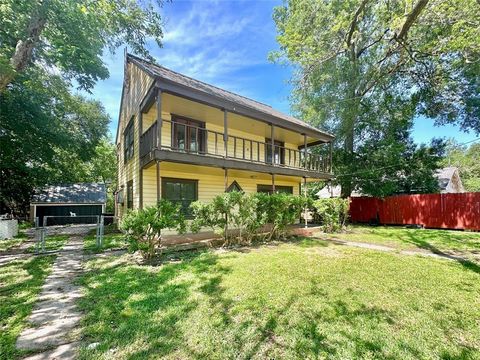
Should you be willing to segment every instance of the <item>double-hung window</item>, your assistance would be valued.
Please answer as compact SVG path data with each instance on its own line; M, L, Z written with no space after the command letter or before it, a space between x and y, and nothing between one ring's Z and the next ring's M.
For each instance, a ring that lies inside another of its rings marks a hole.
M272 150L271 139L266 138L266 142L267 144L265 148L266 154L266 163L273 164L271 163L278 164L285 164L285 155L284 142L276 141L275 139L274 143L273 162L272 159Z
M127 209L133 209L133 181L131 180L127 182Z
M182 213L188 217L192 214L189 208L190 204L198 199L198 181L196 180L181 179L169 178L162 178L162 198L168 200L173 203L180 205Z
M124 134L124 161L125 163L134 156L134 124L133 117L132 117L125 129Z
M189 152L199 152L201 153L205 152L206 134L205 124L202 122L175 116L172 123L172 146L175 150L179 150Z

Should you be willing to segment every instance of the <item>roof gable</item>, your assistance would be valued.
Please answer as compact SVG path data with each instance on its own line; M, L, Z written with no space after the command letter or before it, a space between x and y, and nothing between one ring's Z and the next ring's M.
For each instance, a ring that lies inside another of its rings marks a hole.
M310 125L303 121L289 115L280 112L268 105L232 92L228 91L207 83L195 79L137 57L127 53L127 59L145 70L150 75L156 78L165 80L208 95L228 101L276 118L288 123L290 123L321 134L325 139L332 140L334 136L326 132L320 130Z

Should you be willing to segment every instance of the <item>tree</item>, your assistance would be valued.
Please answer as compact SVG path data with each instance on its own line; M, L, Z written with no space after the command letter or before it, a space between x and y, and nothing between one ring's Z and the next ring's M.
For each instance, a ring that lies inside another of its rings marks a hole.
M133 0L104 0L92 1L86 0L74 1L52 0L4 0L0 9L0 21L2 25L0 29L0 94L19 75L33 66L54 69L60 73L65 80L75 80L81 89L90 90L98 79L108 78L108 70L102 58L105 47L112 52L123 44L127 44L134 52L146 57L151 58L146 47L147 40L151 38L160 46L162 37L161 18L157 10L163 5L161 0L146 0L141 3Z
M70 89L61 78L35 70L27 77L23 73L0 98L0 179L0 206L3 211L8 210L18 213L24 213L34 187L52 183L63 183L74 182L88 174L88 161L95 156L97 145L106 135L109 118L101 104L96 101L86 99L81 96L70 94Z
M474 143L468 147L460 145L453 141L448 144L446 156L444 158L441 165L445 167L450 166L458 167L462 183L466 191L472 192L476 192L480 191L480 143Z
M401 132L409 132L414 116L421 114L435 118L438 124L457 123L463 128L480 132L480 106L479 89L480 20L477 15L480 7L474 0L437 1L433 0L399 1L339 0L328 1L310 0L290 0L285 6L277 7L274 12L280 50L272 54L272 59L289 61L296 66L293 101L295 112L314 125L323 127L337 135L335 158L340 173L352 173L367 169L359 160L367 155L358 153L362 147L371 148L377 140L384 141L388 138L376 139L379 124L391 125L396 133L401 123ZM354 178L345 176L340 179L343 196L348 196L357 184ZM376 167L388 164L395 150L388 157L377 158ZM398 141L403 141L409 137L402 135ZM402 146L396 141L391 147Z

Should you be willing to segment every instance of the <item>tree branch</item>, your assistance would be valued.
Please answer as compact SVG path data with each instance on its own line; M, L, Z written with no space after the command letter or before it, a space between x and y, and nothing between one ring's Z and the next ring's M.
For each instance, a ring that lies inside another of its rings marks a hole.
M6 72L0 76L0 93L4 90L8 84L12 82L16 73L24 71L32 58L33 51L39 41L41 34L45 27L47 20L47 7L50 0L44 0L34 10L30 19L26 33L25 39L19 39L16 44L15 51L10 60L10 64L13 71Z
M369 0L363 0L359 7L355 13L351 23L350 26L347 36L346 42L348 47L350 47L353 34L357 25L359 16L363 12L368 1Z
M408 34L408 32L413 24L419 16L428 3L429 0L419 0L410 13L408 14L406 19L400 31L396 37L397 40L401 41L405 39Z

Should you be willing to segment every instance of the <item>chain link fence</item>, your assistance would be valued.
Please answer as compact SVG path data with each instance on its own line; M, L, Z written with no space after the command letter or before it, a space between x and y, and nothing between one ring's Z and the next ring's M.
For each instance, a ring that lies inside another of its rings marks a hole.
M75 236L79 236L83 238L85 244L84 248L90 248L93 250L98 250L104 248L105 233L108 233L109 247L111 247L110 240L112 234L118 234L118 240L123 239L117 227L118 222L116 217L112 215L84 215L80 216L45 216L41 218L35 218L35 253L43 253L61 250L69 237Z

